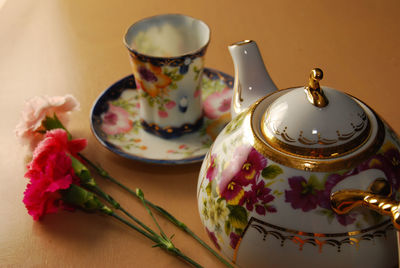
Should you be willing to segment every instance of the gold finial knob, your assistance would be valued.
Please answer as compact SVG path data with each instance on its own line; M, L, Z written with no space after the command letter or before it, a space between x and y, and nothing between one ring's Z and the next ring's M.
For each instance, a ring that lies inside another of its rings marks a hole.
M329 102L325 95L320 87L319 82L323 78L323 74L322 70L318 68L313 68L310 74L308 87L307 85L306 89L307 97L310 102L314 105L320 108L327 106Z

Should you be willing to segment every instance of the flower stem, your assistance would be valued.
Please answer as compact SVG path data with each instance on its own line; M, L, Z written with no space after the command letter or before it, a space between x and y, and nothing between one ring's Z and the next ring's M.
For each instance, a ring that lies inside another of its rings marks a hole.
M137 218L124 209L116 200L106 193L97 185L87 185L88 188L97 194L104 199L116 209L120 210L122 212L131 219L152 235L157 237L158 233L157 235L153 230L143 223Z
M177 219L171 214L167 211L161 207L154 204L147 200L148 199L143 198L144 203L151 207L157 211L175 225L182 230L191 236L205 248L215 256L220 261L226 266L230 268L235 268L230 263L221 256L213 249L209 246L200 238L188 227L182 222ZM141 199L140 198L135 191L127 187L111 176L107 171L100 167L95 164L81 154L78 155L91 166L99 175L117 185L125 190L137 198Z
M167 241L158 235L151 235L143 230L134 225L125 219L121 217L113 212L107 212L106 214L111 216L117 219L123 223L144 235L151 240L156 243L156 246L160 247L167 251L172 253L182 258L183 259L187 262L198 268L202 268L202 266L184 254L169 241Z
M115 218L132 228L145 236L154 242L158 244L159 242L156 236L150 234L146 232L130 222L123 218L113 212L109 213L106 214L109 215Z
M193 260L182 253L178 248L174 247L171 251L176 255L182 258L187 262L191 264L196 267L201 268L202 266L197 263Z
M136 195L142 202L147 211L152 218L154 222L158 228L162 236L166 238L167 237L160 226L158 222L149 208L146 203L144 197L143 191L140 189L136 189Z

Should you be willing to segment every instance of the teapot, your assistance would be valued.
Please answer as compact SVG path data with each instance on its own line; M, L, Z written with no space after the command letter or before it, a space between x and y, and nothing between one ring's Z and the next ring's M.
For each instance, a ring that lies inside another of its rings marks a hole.
M317 68L313 69L305 86L278 90L267 72L255 41L246 40L228 46L235 65L235 81L231 109L232 119L219 134L203 161L198 179L197 194L199 214L206 231L216 248L223 252L231 261L241 267L396 267L398 263L396 231L391 221L399 222L398 202L400 182L400 141L392 129L368 106L360 100L338 90L322 86L323 72Z

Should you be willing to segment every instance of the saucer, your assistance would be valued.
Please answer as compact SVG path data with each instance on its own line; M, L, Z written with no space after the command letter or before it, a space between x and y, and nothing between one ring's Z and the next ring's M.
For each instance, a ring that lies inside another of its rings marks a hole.
M203 125L198 131L172 139L163 139L145 131L140 123L139 114L139 93L136 87L133 75L129 75L113 84L98 97L91 111L91 128L95 136L101 144L111 151L126 158L150 163L165 164L179 164L201 162L217 135L230 120L230 108L232 95L233 77L213 69L205 68L202 77L202 92L204 119Z

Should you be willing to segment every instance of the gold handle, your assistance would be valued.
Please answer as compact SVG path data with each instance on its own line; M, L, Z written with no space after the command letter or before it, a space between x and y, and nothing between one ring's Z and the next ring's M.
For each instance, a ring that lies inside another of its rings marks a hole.
M368 191L354 190L341 190L336 192L331 195L331 206L334 211L339 214L345 214L357 207L365 207L375 211L383 215L390 216L394 226L398 230L400 230L400 203L390 198L392 191L389 183L385 180L380 178L374 181L369 188Z
M319 107L320 108L327 106L329 102L325 95L320 87L319 82L323 78L323 74L322 70L318 68L314 68L311 72L310 74L309 83L307 87L306 88L307 97L310 102L315 106Z

